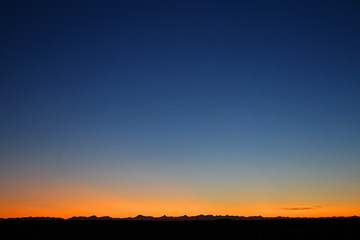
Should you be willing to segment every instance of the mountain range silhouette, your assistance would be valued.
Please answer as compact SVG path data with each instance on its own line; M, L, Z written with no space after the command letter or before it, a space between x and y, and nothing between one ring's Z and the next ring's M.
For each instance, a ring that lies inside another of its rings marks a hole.
M114 220L137 221L203 221L226 220L272 220L281 219L285 220L298 219L360 219L360 216L342 217L321 217L317 218L297 217L296 218L290 217L281 217L283 216L273 217L251 216L247 217L243 216L217 215L204 215L200 214L202 215L190 216L185 215L181 216L168 216L164 215L160 217L156 217L139 215L135 217L121 218L115 218L108 216L104 216L98 217L94 215L88 217L84 216L75 216L68 218L46 217L31 217L5 218L0 218L0 220L50 220L48 221L55 220Z
M155 217L139 215L132 218L114 218L107 216L99 217L95 216L77 216L69 218L41 217L28 217L0 219L0 228L3 236L10 236L9 239L38 239L42 240L55 239L61 240L66 239L84 239L89 240L96 239L145 239L174 240L197 239L201 240L264 239L274 239L278 240L285 239L299 240L308 239L334 239L349 240L360 239L360 217L356 216L350 217L308 218L270 217L252 216L248 217L236 216L215 216L211 215L183 216L174 217L168 216Z

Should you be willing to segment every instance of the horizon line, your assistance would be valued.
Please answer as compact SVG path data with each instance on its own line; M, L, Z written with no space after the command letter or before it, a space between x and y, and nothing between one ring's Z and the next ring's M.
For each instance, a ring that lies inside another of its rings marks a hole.
M153 220L191 220L243 220L264 219L262 220L271 219L323 219L344 218L360 218L360 216L356 215L350 216L342 216L320 217L292 217L284 216L264 217L260 215L256 216L250 216L228 215L203 215L203 214L191 216L184 215L180 216L170 216L164 215L160 217L146 216L140 214L134 217L119 217L101 216L99 217L95 215L87 216L74 216L67 218L61 217L39 216L16 217L0 218L0 220L136 220L140 221Z

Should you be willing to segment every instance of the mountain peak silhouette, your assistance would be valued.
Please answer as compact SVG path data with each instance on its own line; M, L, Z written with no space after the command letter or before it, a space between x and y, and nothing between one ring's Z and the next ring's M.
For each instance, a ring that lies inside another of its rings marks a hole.
M164 215L160 217L145 216L140 214L135 217L121 218L115 218L108 216L97 217L96 214L88 217L84 216L74 216L69 218L43 217L31 217L33 216L28 217L10 218L0 218L0 220L44 220L48 221L55 220L73 220L77 221L84 220L115 220L138 221L202 221L223 220L270 220L293 219L360 219L360 216L342 217L331 217L309 218L299 218L301 217L293 218L280 216L274 217L251 216L247 217L243 216L219 215L213 216L215 215L205 215L201 214L196 216L189 216L185 215L181 216L170 216Z

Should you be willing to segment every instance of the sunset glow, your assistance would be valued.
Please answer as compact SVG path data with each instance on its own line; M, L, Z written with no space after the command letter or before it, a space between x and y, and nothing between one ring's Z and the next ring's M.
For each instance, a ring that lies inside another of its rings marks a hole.
M222 215L276 217L323 217L360 215L360 17L360 5L355 1L96 1L14 1L3 3L0 72L0 218L43 216L69 218L73 216L107 216L122 218L143 216Z

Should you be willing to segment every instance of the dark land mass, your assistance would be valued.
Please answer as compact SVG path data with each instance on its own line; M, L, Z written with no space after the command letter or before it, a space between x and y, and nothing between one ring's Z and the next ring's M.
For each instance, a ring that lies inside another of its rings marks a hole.
M165 217L156 218L140 216L135 218L119 219L108 217L75 217L67 219L51 218L28 218L6 219L0 220L0 229L2 236L8 236L7 239L121 239L205 239L209 240L214 239L340 239L360 239L360 217L322 218L276 218L217 216L173 217Z

